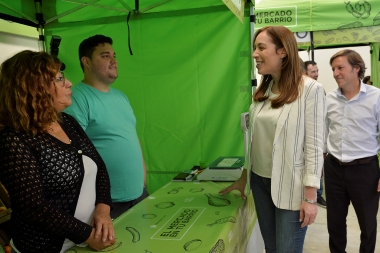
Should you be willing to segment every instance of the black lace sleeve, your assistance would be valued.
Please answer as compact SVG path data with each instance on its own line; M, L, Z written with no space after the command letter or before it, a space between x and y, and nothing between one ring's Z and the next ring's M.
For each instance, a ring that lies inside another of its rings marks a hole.
M25 237L30 233L40 233L44 237L48 236L57 237L68 238L75 243L82 243L88 239L92 230L91 226L78 220L71 214L60 207L65 204L60 203L58 199L48 199L47 196L53 194L46 191L46 183L53 185L56 176L61 176L56 168L48 163L44 165L44 159L50 155L49 162L52 161L51 156L55 154L51 150L55 148L46 140L36 148L35 143L42 143L39 139L26 134L19 133L10 129L0 130L0 180L9 191L12 208L12 218L18 230L24 230L28 228L36 231L19 231L19 233L25 233ZM51 173L49 182L43 174L44 172ZM56 184L56 189L60 185ZM68 180L62 183L69 182Z
M80 135L76 138L72 138L73 144L81 147L86 154L94 160L98 167L98 171L96 181L96 203L94 204L102 203L106 204L112 207L112 202L110 192L110 182L108 173L106 169L106 166L100 155L97 151L95 147L77 121L72 116L62 112L62 117L68 124L64 126L70 128L71 126L74 130L67 129L67 131Z

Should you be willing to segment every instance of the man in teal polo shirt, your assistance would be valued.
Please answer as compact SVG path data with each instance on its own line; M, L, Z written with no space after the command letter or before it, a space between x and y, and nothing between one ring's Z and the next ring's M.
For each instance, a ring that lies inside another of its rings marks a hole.
M102 35L96 35L83 40L79 47L79 54L80 64L84 73L84 79L72 88L72 105L64 111L75 117L93 143L105 162L110 179L111 185L111 195L113 203L113 209L111 212L111 218L115 218L126 211L146 197L148 193L145 188L146 182L146 170L142 152L136 129L136 119L128 99L125 94L118 90L110 87L118 76L116 54L113 49L112 44L112 39Z

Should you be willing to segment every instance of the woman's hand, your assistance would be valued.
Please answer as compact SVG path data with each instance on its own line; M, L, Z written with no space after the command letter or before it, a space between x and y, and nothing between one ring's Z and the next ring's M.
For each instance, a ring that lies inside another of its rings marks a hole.
M300 221L304 221L303 222L301 225L302 228L308 225L311 225L315 220L317 216L318 211L317 206L316 204L311 204L304 201L302 201L302 203L300 207Z
M313 204L303 201L302 202L300 208L300 222L303 221L301 225L302 228L308 225L311 225L315 221L318 211L317 204L316 206L316 193L317 189L313 187L305 187L305 189L304 194L305 198L310 200L315 201L315 203Z
M93 228L90 236L86 241L86 242L90 247L96 251L99 251L109 246L113 245L116 241L116 239L109 240L103 241L102 242L101 237L96 238L95 235L95 228Z
M246 199L245 193L245 189L247 181L247 173L246 169L243 169L241 176L241 177L232 184L219 192L220 195L224 195L232 191L232 190L236 190L240 191L242 199Z
M110 216L110 206L107 205L102 203L100 203L96 205L96 206L92 220L90 224L95 228L95 239L101 238L102 242L111 241L113 241L115 237L114 234L114 229L111 217Z

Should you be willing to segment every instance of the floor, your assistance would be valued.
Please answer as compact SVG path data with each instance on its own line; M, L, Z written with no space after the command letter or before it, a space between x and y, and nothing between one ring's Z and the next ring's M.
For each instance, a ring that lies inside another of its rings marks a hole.
M329 253L328 241L328 237L326 217L326 209L318 206L318 215L316 220L314 224L309 227L307 232L304 246L303 253ZM347 218L347 242L346 253L355 253L359 252L360 236L360 231L355 212L351 204ZM380 214L378 214L377 219L378 223L377 242L375 252L380 252Z

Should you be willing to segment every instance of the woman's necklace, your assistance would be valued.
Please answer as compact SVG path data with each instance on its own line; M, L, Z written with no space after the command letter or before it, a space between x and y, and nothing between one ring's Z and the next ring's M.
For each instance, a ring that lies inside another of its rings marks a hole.
M65 140L57 136L51 132L48 132L48 133L57 139L67 144L68 144L67 141L67 140ZM71 144L71 139L68 139L68 142Z
M54 131L54 127L53 129L52 125L48 127L48 131L47 132L54 137L59 140L67 144L71 144L71 140L67 135L67 139L65 138L59 137L55 134L53 133ZM53 124L55 124L54 122ZM62 130L63 132L63 129Z

